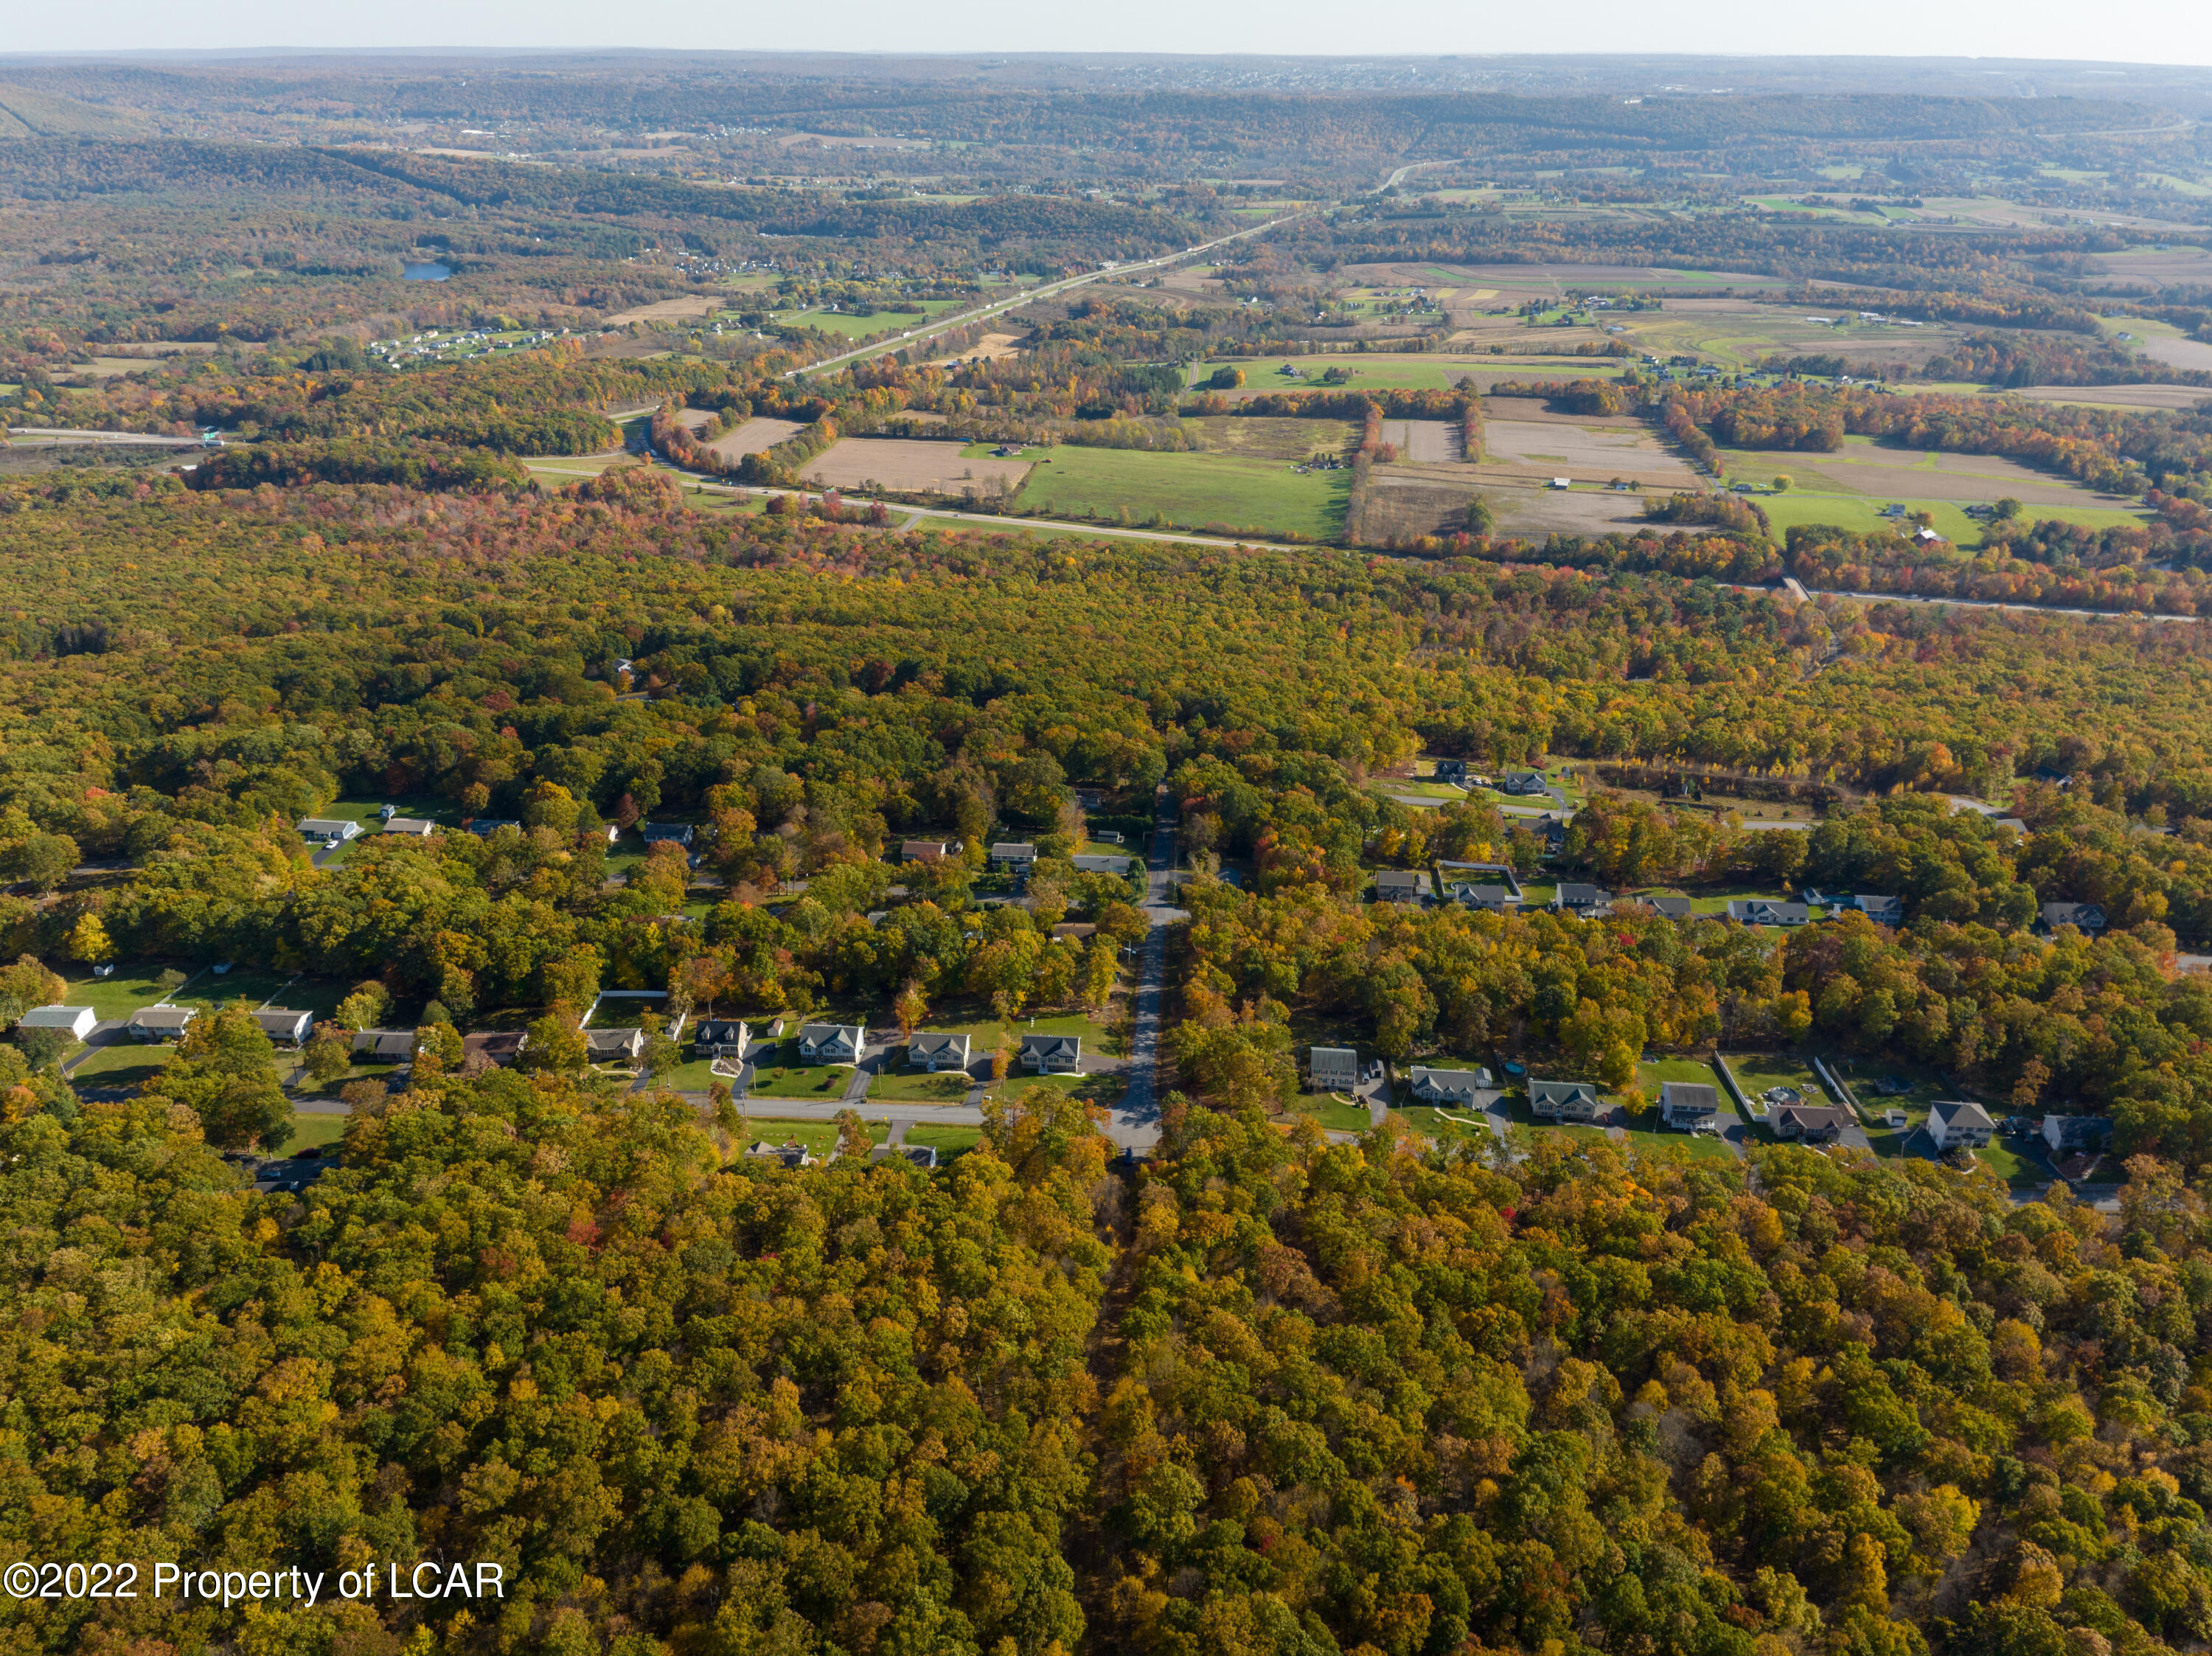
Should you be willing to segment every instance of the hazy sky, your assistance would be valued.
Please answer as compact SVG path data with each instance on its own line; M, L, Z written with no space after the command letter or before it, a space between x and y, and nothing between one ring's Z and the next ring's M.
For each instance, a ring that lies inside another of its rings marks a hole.
M908 0L841 0L836 5L712 4L610 6L595 0L227 0L216 6L178 5L174 0L105 0L82 4L0 0L0 52L257 47L637 47L779 50L1369 53L1663 52L1992 57L2212 64L2212 3L2200 0L1863 0L1846 7L1776 3L1776 0L1586 0L1549 5L1461 0L1408 0L1370 9L1329 0L1120 0L1109 6L999 0L921 6Z

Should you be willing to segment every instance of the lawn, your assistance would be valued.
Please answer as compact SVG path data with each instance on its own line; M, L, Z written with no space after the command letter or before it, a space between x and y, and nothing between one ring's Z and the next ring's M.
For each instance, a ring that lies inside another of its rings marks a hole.
M302 1149L331 1145L341 1142L349 1117L343 1114L316 1113L295 1113L293 1118L293 1134L283 1148L295 1153Z
M1729 1101L1717 1073L1706 1061L1692 1059L1668 1058L1645 1061L1638 1065L1639 1083L1656 1107L1661 1084L1669 1082L1711 1085L1720 1091L1724 1105Z
M940 1071L934 1074L918 1069L902 1069L874 1076L869 1083L868 1096L871 1101L890 1100L939 1104L960 1104L977 1082L964 1071Z
M682 1092L707 1093L717 1081L734 1087L733 1077L715 1075L711 1072L712 1059L699 1059L680 1064L662 1075L653 1084L659 1088Z
M1808 1105L1825 1105L1838 1101L1831 1099L1809 1065L1784 1054L1729 1054L1726 1060L1753 1108L1760 1109L1760 1095L1777 1086L1796 1088Z
M1864 534L1899 527L1898 520L1881 517L1878 507L1899 500L1911 511L1928 510L1936 532L1960 547L1978 547L1984 537L1983 525L1967 516L1957 503L1893 496L1830 494L1794 490L1784 495L1762 495L1757 502L1767 515L1778 540L1791 527L1814 524ZM2026 509L2025 515L2035 520L2057 519L2094 528L2139 525L2146 520L2141 513L2117 507L2037 505Z
M334 1096L348 1083L360 1080L381 1080L391 1085L404 1066L394 1064L355 1064L326 1086L319 1086L301 1070L289 1075L287 1082L297 1092L312 1095L326 1094ZM281 1077L289 1068L296 1069L297 1060L295 1054L280 1052L278 1065Z
M982 1129L973 1126L939 1126L921 1125L909 1128L902 1142L908 1146L936 1148L940 1166L977 1147L982 1141Z
M1482 1118L1471 1112L1443 1109L1429 1105L1410 1105L1393 1108L1389 1113L1423 1136L1448 1142L1464 1137L1479 1140L1490 1135L1490 1129L1482 1123ZM1464 1125L1472 1120L1475 1125Z
M151 1080L166 1065L174 1048L167 1044L127 1040L93 1049L69 1077L76 1084L97 1088L136 1087Z
M1302 1095L1291 1107L1293 1113L1316 1119L1325 1130L1359 1133L1368 1131L1372 1125L1370 1113L1365 1106L1342 1101L1337 1095Z
M64 1004L90 1006L101 1021L127 1020L140 1009L162 1002L165 994L157 980L168 967L161 962L139 962L118 966L115 974L106 979L95 979L88 967L72 965L57 968L66 986ZM189 974L199 969L184 963L174 968Z
M796 1141L817 1157L823 1157L838 1147L842 1129L837 1122L749 1118L742 1147L746 1149L763 1140L775 1145ZM888 1123L867 1123L867 1128L872 1143L881 1144L889 1137Z
M750 1096L806 1098L811 1100L842 1098L854 1072L851 1065L801 1065L798 1060L798 1042L793 1039L777 1044L765 1055L774 1062L755 1061L754 1077L750 1090Z
M1158 453L1061 445L1048 450L1024 450L1024 458L1038 459L1014 501L1018 508L1041 510L1051 516L1089 515L1110 524L1202 531L1216 524L1236 531L1328 540L1341 531L1352 473L1347 470L1298 474L1289 463L1214 453Z
M1734 1153L1726 1143L1711 1137L1659 1128L1655 1106L1636 1119L1637 1125L1617 1130L1624 1134L1626 1149L1646 1155L1677 1152L1691 1159L1734 1160ZM1524 1092L1509 1095L1505 1101L1514 1123L1534 1131L1553 1131L1583 1140L1609 1141L1613 1129L1589 1124L1539 1122L1531 1115Z
M1032 1089L1042 1089L1064 1093L1103 1107L1109 1107L1119 1100L1126 1087L1126 1079L1119 1075L1059 1075L1038 1077L1017 1074L989 1085L991 1094L1012 1100Z

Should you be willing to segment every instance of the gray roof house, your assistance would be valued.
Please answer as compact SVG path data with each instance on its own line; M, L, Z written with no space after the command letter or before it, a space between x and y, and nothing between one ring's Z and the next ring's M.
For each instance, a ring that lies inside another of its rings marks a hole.
M691 846L695 835L695 826L687 823L649 822L641 825L641 837L646 844L672 843L688 849Z
M1861 894L1856 897L1854 906L1871 919L1886 925L1897 926L1903 925L1905 917L1904 901L1899 896Z
M1681 920L1692 918L1693 911L1692 901L1688 897L1668 895L1653 895L1643 900L1666 919Z
M1995 1124L1980 1105L1968 1101L1937 1101L1931 1106L1925 1129L1938 1149L1947 1151L1961 1147L1979 1147L1988 1143L1995 1130Z
M916 1030L909 1040L907 1061L909 1066L923 1068L933 1073L944 1070L965 1071L970 1060L970 1037L968 1034Z
M198 1012L196 1008L159 1004L138 1010L131 1019L129 1028L134 1038L143 1040L163 1041L179 1039Z
M321 819L307 817L301 820L295 825L303 840L310 843L326 846L340 844L362 834L361 823L349 819Z
M1528 1083L1531 1114L1539 1119L1586 1122L1594 1120L1601 1107L1598 1089L1591 1083L1571 1081L1532 1080Z
M1668 1125L1687 1128L1716 1119L1718 1109L1718 1093L1712 1084L1673 1082L1662 1083L1660 1093L1660 1109L1662 1120Z
M1838 1139L1850 1120L1844 1111L1837 1107L1800 1104L1776 1106L1768 1110L1767 1125L1778 1138L1808 1143L1831 1143Z
M312 1031L313 1015L310 1011L281 1009L270 1009L253 1012L254 1021L264 1034L273 1041L297 1046L304 1043Z
M1729 901L1727 911L1729 919L1741 924L1790 927L1802 926L1809 921L1809 906L1804 903L1775 900L1750 899Z
M1510 796L1523 797L1540 796L1547 793L1547 786L1541 772L1529 769L1518 769L1506 771L1497 782L1498 790Z
M1564 883L1557 886L1552 907L1555 911L1570 912L1586 918L1600 912L1611 904L1612 895L1595 884Z
M1468 780L1468 761L1462 759L1442 759L1435 762L1433 779L1438 784L1465 786Z
M2113 1134L2115 1124L2110 1118L2055 1114L2046 1114L2042 1122L2042 1136L2053 1152L2065 1156L2106 1146Z
M2056 902L2041 904L2040 913L2044 925L2054 931L2061 926L2073 925L2085 933L2094 934L2104 929L2107 922L2106 913L2101 906L2094 903Z
M1126 877L1133 864L1133 858L1127 855L1076 855L1070 858L1072 865L1079 871Z
M1075 1073L1079 1070L1081 1050L1080 1037L1031 1033L1021 1035L1019 1058L1022 1067L1040 1074Z
M1412 1095L1422 1103L1470 1108L1477 1107L1479 1093L1490 1091L1492 1078L1487 1070L1445 1070L1413 1065L1411 1071Z
M89 1007L53 1004L31 1009L22 1013L18 1022L18 1028L58 1029L81 1041L89 1034L99 1022L95 1009Z
M479 838L488 839L502 828L520 829L521 822L513 819L494 819L477 817L471 820L467 826L467 832Z
M992 845L988 855L989 864L997 866L1024 868L1036 862L1037 854L1033 842L996 842Z
M395 816L384 820L382 831L387 834L397 834L417 837L428 837L434 832L437 825L431 820Z
M858 1065L866 1044L865 1027L818 1022L801 1025L799 1058L802 1064L833 1064Z
M1416 904L1422 895L1423 878L1418 872L1395 870L1382 870L1376 875L1375 880L1376 901Z
M527 1046L527 1032L518 1030L481 1031L470 1034L463 1038L465 1060L480 1057L494 1065L507 1066L515 1063Z
M1310 1049L1309 1089L1316 1092L1352 1091L1357 1089L1358 1079L1358 1053L1354 1048L1316 1046Z
M743 1058L750 1043L750 1031L745 1022L735 1019L704 1018L693 1026L693 1042L696 1053L700 1056Z
M354 1057L374 1062L401 1063L411 1059L416 1047L416 1035L413 1030L364 1029L354 1033L349 1050Z
M644 1031L636 1026L583 1030L588 1059L592 1062L609 1062L634 1060L641 1055L645 1041Z
M1504 885L1463 883L1450 888L1451 894L1463 907L1480 911L1501 913L1514 903L1513 894Z
M924 1170L933 1170L939 1166L938 1153L934 1146L919 1146L878 1144L871 1149L869 1159L871 1163L901 1161Z

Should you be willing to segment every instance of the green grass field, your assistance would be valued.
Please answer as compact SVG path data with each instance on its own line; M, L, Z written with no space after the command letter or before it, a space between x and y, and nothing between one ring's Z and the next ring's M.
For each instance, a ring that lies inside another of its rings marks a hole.
M1194 386L1223 366L1242 368L1247 377L1243 392L1378 389L1449 390L1468 373L1542 379L1619 377L1625 364L1619 359L1537 355L1341 353L1333 352L1316 355L1201 361L1192 366ZM1330 368L1340 368L1351 376L1346 384L1334 387L1318 385L1319 376ZM1303 370L1300 377L1285 376L1279 372L1285 361Z
M1763 495L1759 500L1778 541L1793 527L1815 524L1862 534L1899 528L1899 521L1882 517L1878 508L1899 498L1795 490L1785 495ZM1984 525L1966 515L1959 503L1906 498L1899 500L1911 513L1925 509L1932 514L1934 529L1955 546L1970 550L1983 543ZM2094 529L2140 525L2147 519L2140 513L2118 507L2039 505L2027 509L2025 515L2032 519L2065 521Z
M1752 1107L1759 1110L1761 1094L1777 1086L1795 1088L1808 1105L1828 1105L1837 1101L1832 1100L1808 1065L1785 1054L1726 1055L1729 1064Z
M76 1084L95 1088L137 1087L154 1078L167 1064L174 1049L167 1044L140 1043L126 1040L120 1043L93 1049L70 1073L70 1080Z
M983 1134L981 1127L953 1125L917 1125L908 1129L902 1143L914 1147L933 1147L937 1149L940 1166L975 1149L982 1142Z
M295 1113L293 1119L293 1134L283 1149L294 1153L307 1148L328 1146L341 1142L349 1117L333 1113Z
M841 1129L836 1122L750 1118L743 1148L748 1149L763 1140L775 1145L796 1141L817 1157L826 1156L839 1143ZM889 1124L872 1122L866 1124L872 1143L881 1144L889 1136Z
M1109 523L1202 531L1211 524L1276 535L1295 533L1317 541L1332 537L1342 529L1350 471L1297 473L1289 463L1212 453L1159 453L1062 446L1024 453L1043 462L1033 469L1016 500L1017 507L1045 510L1058 518L1088 513Z
M921 1070L908 1071L903 1068L872 1077L867 1093L871 1102L889 1100L948 1105L960 1104L976 1083L964 1071L940 1071L934 1074Z
M1291 1106L1293 1113L1316 1119L1327 1131L1361 1133L1370 1131L1372 1124L1370 1113L1365 1106L1340 1101L1333 1095L1301 1095Z

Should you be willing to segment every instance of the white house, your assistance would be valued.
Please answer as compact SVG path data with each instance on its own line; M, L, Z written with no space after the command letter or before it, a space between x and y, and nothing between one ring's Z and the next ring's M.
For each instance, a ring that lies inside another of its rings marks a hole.
M429 819L420 819L395 816L385 820L383 832L388 834L400 834L427 838L435 831L436 824Z
M1310 1051L1309 1089L1317 1092L1353 1091L1358 1084L1358 1057L1356 1049L1316 1046Z
M308 817L300 820L296 827L303 840L308 843L328 847L343 843L360 834L362 828L359 822L347 819L321 819Z
M1594 1120L1601 1107L1597 1088L1588 1083L1532 1079L1529 1083L1530 1114L1540 1119L1589 1122Z
M1939 1149L1947 1151L1959 1148L1977 1148L1988 1143L1996 1128L1993 1120L1978 1104L1965 1101L1938 1101L1932 1106L1925 1125L1929 1137Z
M61 1030L79 1041L87 1038L99 1021L93 1008L54 1004L31 1009L21 1015L17 1027L26 1028L46 1028Z
M859 1065L866 1038L863 1026L847 1026L827 1023L806 1023L800 1030L799 1059L802 1064Z
M198 1011L196 1008L161 1004L139 1010L133 1016L128 1027L134 1039L150 1041L167 1041L179 1039Z
M908 1065L935 1073L941 1070L965 1071L969 1062L970 1038L967 1034L915 1030L909 1042Z

